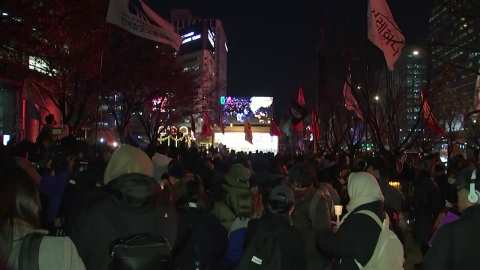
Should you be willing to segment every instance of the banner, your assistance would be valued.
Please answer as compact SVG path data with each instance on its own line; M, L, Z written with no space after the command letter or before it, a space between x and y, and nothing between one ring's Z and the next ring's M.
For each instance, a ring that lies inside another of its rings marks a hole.
M398 59L405 44L405 39L401 31L394 20L391 12L386 0L370 0L367 16L368 20L367 22L368 28L368 37L371 42L383 51L387 65L390 70L394 70L394 65L397 60Z
M175 32L173 26L159 16L140 0L110 0L106 21L118 26L131 33L140 37L148 39L165 44L170 45L178 52L183 38Z

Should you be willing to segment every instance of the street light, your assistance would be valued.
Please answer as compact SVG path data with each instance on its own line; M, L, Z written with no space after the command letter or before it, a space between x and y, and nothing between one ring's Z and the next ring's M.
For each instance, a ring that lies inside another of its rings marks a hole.
M414 55L418 55L420 53L418 51L414 51L413 54Z
M375 100L378 101L379 100L379 96L375 96Z

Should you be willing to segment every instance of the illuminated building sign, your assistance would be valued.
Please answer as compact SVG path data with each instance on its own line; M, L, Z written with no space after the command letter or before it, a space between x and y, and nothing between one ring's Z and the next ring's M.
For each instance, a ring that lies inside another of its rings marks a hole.
M215 36L213 32L209 29L208 30L208 39L210 43L213 47L215 47L214 44Z
M184 35L182 35L183 40L184 39L190 37L194 35L194 32L189 32L191 33L188 33Z
M224 43L226 51L228 52L228 49L226 41L225 44Z
M185 38L182 42L182 44L184 44L192 41L197 40L201 38L201 34L199 34L189 37Z

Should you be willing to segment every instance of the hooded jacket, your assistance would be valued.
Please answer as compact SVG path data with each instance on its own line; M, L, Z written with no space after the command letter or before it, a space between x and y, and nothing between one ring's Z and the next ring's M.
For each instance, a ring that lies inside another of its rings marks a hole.
M106 192L105 198L98 203L82 210L72 228L71 237L77 247L79 254L84 262L87 269L92 270L107 270L110 257L110 246L113 241L122 238L127 238L135 234L148 233L154 237L166 237L173 247L176 240L176 217L174 208L159 204L158 196L161 188L153 178L153 163L146 154L139 149L124 144L113 154L106 168L104 178Z
M225 180L222 185L223 193L222 200L215 203L212 212L220 221L227 231L230 231L233 223L237 217L260 218L263 213L263 205L254 203L259 201L254 198L261 195L253 195L250 189L249 180L251 173L247 168L240 164L235 164L225 176Z
M156 181L160 182L162 180L161 178L163 174L168 173L168 165L172 159L165 155L159 154L160 153L155 153L152 158L154 169L153 177Z

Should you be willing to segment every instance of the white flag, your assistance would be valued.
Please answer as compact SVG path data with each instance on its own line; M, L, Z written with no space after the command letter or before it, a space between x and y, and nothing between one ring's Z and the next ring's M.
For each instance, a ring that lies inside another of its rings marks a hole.
M182 42L182 37L175 32L173 26L159 16L140 0L110 0L106 21L122 28L129 32L138 36L144 38L170 45L177 51L178 51Z
M363 119L363 117L356 100L351 91L351 74L350 69L349 67L347 82L345 82L343 90L343 94L345 102L346 109L350 111L354 111L356 114L358 118Z
M401 53L402 49L405 44L405 39L403 35L394 20L386 0L370 0L369 2L368 15L368 36L369 40L383 51L389 70L394 70L394 65Z

